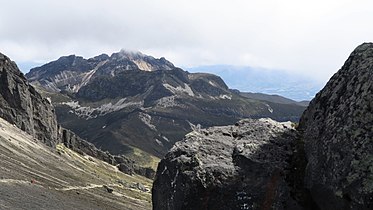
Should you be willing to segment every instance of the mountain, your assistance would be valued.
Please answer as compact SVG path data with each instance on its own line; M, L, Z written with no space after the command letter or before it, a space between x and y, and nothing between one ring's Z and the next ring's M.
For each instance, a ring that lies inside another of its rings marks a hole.
M218 75L224 79L224 80L230 88L237 89L243 92L263 93L270 95L279 95L297 101L308 101L312 99L318 91L322 88L324 84L311 78L307 77L295 73L291 73L283 70L258 68L245 66L223 65L209 65L207 66L200 66L187 68L185 69L191 72L206 72Z
M122 50L121 52L115 53L111 56L104 54L97 56L87 60L81 57L73 55L62 57L57 60L42 66L31 69L26 75L28 79L31 83L39 84L49 91L55 91L78 92L80 88L84 86L96 77L102 75L115 75L126 70L142 70L146 71L165 70L169 70L174 68L173 64L168 61L164 58L156 59L150 56L144 55L138 52L130 52Z
M59 123L75 132L83 138L93 143L99 148L109 151L114 154L123 154L133 159L141 159L145 162L143 155L161 157L179 140L187 133L198 127L208 127L216 125L225 125L233 123L240 119L249 117L253 118L268 117L281 121L297 121L306 107L295 104L285 104L249 99L229 89L223 80L216 75L204 73L190 73L176 67L164 58L157 59L140 53L121 52L110 55L102 55L87 59L73 55L61 58L37 68L32 69L26 76L33 85L46 96L50 98L55 107ZM143 151L141 155L137 153Z
M299 125L296 129L285 123L279 123L269 119L252 119L242 120L231 126L221 126L204 129L199 129L187 134L184 139L176 144L159 163L152 191L153 210L210 209L219 210L242 209L262 209L357 210L373 210L373 154L372 127L373 117L372 113L373 89L373 43L364 43L355 49L342 67L316 96L302 115Z
M309 103L309 101L299 101L299 102L286 98L282 96L276 95L272 95L260 93L243 92L239 92L240 95L248 98L265 101L282 104L294 104L307 107Z
M54 108L49 100L41 96L29 83L12 60L0 53L0 166L1 170L0 181L0 209L118 209L151 209L149 189L151 185L151 179L145 177L152 177L152 169L138 166L129 159L122 156L114 156L109 153L98 149L92 144L80 138L72 132L58 125Z

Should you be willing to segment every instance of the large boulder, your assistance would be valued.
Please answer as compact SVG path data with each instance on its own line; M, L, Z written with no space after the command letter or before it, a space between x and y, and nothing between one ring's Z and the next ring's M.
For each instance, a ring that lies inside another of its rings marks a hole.
M306 185L320 209L373 209L373 43L365 43L356 48L342 67L330 80L311 102L301 119L299 128L302 132L308 164L306 170L305 181Z
M153 210L170 210L205 209L218 210L241 209L301 209L301 205L293 197L296 192L288 186L298 185L289 179L296 168L292 163L293 154L296 150L297 132L291 128L290 123L279 123L269 119L262 119L256 120L249 119L240 121L233 126L215 127L194 131L188 134L183 141L177 142L158 166L156 177L153 187Z

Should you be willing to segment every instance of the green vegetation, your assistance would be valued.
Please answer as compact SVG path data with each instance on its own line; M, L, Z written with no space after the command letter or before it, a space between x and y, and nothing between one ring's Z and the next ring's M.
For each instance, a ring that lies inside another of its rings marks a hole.
M133 147L132 146L132 151L131 153L127 153L126 156L133 160L139 165L145 167L149 167L155 170L156 172L158 164L160 162L160 158L154 156L137 148Z

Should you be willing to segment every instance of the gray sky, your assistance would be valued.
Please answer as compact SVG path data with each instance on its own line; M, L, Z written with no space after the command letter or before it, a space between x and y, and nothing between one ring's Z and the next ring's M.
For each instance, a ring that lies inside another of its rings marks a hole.
M283 70L300 73L324 82L341 67L353 49L359 44L373 40L373 1L363 0L197 0L58 0L0 0L1 5L0 22L0 51L18 62L45 62L53 60L63 55L74 54L89 57L103 53L111 54L121 49L138 50L156 57L164 56L178 66L189 67L203 65L219 64L240 65Z

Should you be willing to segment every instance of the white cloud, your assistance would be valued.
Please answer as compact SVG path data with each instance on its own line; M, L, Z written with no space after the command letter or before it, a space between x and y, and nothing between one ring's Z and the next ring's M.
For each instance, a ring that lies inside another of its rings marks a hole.
M343 63L349 54L358 44L372 40L373 30L370 26L373 15L373 4L366 0L316 0L312 1L298 0L218 0L139 0L135 1L123 0L69 0L61 1L39 0L28 1L14 0L10 1L0 0L2 11L0 15L0 50L14 60L22 62L30 61L45 62L67 54L77 54L89 57L103 53L109 54L122 48L142 51L158 57L164 56L179 66L193 66L211 64L228 64L245 65L286 70L292 72L300 72L322 81L327 80Z

